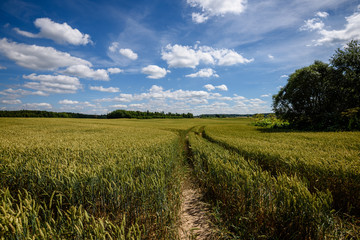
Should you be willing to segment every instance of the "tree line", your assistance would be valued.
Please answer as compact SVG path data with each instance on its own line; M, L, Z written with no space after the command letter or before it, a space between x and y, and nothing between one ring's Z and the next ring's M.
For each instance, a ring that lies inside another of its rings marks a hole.
M162 118L193 118L193 114L191 113L182 113L184 114L175 113L167 112L169 113L159 112L153 112L147 111L145 112L137 111L117 110L111 112L106 115L108 119L117 118L130 118L143 119Z
M138 111L116 110L105 115L96 115L76 113L66 112L55 112L35 110L20 110L18 111L0 111L0 117L12 117L35 118L39 117L44 118L86 118L99 119L130 118L142 119L163 118L193 118L193 113L186 113L181 114L177 113L151 112L148 111L144 112Z
M337 49L331 58L329 64L320 61L316 61L311 65L297 70L289 76L287 84L273 97L273 109L277 117L283 120L288 121L293 128L319 130L347 130L360 129L360 46L359 41L352 40L342 49Z

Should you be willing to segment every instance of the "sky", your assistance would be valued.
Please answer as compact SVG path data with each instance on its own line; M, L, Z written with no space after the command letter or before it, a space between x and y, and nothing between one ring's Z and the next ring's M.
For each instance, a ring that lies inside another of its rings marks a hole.
M75 0L38 0L34 1L4 0L0 2L0 110L40 110L94 114L104 114L119 109L142 111L203 114L239 114L266 113L272 111L272 95L276 94L295 70L309 65L318 60L328 63L337 48L343 48L351 39L360 40L360 0L151 0Z

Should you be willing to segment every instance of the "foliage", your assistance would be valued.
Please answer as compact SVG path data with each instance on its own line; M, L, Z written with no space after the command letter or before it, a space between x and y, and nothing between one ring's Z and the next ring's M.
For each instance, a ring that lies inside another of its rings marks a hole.
M343 50L338 49L331 60L331 65L316 61L312 65L297 70L289 77L288 82L277 94L273 96L273 108L276 115L282 119L289 121L292 126L297 128L318 129L325 129L329 130L336 129L358 129L359 123L354 123L354 118L349 119L344 117L343 113L360 106L360 45L358 41L351 41Z
M77 113L63 112L52 112L46 111L26 110L20 110L18 111L0 111L0 117L30 117L55 118L96 118L101 119L107 117L104 115L93 115Z
M360 45L359 41L353 40L346 45L343 49L337 49L330 61L332 65L338 72L342 74L343 78L337 87L340 88L341 94L341 100L345 106L343 110L353 108L360 107Z
M147 111L147 112L134 111L120 110L116 110L107 114L107 118L111 119L114 118L132 118L143 119L162 118L193 118L193 114L189 113L185 114L186 113L181 114L175 113L170 113L170 112L166 114L163 112L151 112Z
M197 117L202 118L231 118L246 117L250 117L253 115L251 114L202 114Z
M273 114L269 114L265 116L264 114L255 114L253 117L254 122L253 123L254 126L266 127L271 128L279 128L283 129L288 127L290 122L282 120L278 118Z
M339 96L338 88L335 83L338 77L334 69L332 69L329 65L316 60L315 63L307 67L295 71L295 73L291 74L285 87L280 90L278 94L273 96L273 103L274 111L279 118L289 121L294 126L300 128L322 128L334 125L339 116L337 101Z

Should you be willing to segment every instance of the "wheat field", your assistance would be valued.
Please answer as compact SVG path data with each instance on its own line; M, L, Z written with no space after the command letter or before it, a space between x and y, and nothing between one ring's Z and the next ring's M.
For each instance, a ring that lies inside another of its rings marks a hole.
M50 119L0 118L0 239L178 239L179 214L184 168L192 168L195 176L206 193L207 200L212 207L214 221L224 233L218 234L224 239L331 239L359 238L360 186L360 132L295 132L275 131L251 126L251 119L163 119L159 120L79 119Z

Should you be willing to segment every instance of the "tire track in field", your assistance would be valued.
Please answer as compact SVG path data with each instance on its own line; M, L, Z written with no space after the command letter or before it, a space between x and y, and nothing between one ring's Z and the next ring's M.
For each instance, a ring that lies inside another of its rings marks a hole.
M204 194L201 189L197 183L191 168L189 168L185 174L182 186L182 197L180 213L180 222L179 235L181 240L195 239L199 240L208 239L215 239L214 234L214 227L211 222L209 205L205 203L204 198ZM187 159L190 164L192 164L192 154L190 146L188 140L188 136L184 134L183 137L184 155Z

